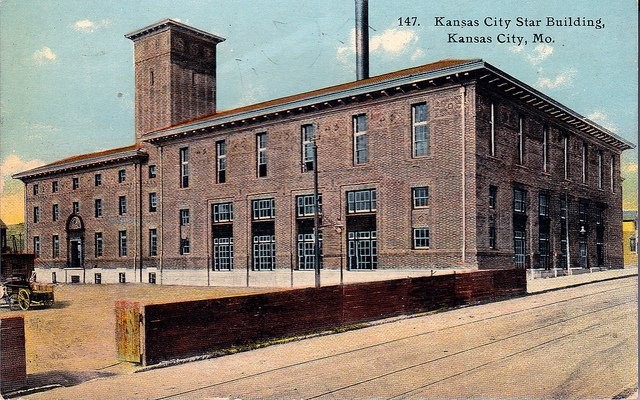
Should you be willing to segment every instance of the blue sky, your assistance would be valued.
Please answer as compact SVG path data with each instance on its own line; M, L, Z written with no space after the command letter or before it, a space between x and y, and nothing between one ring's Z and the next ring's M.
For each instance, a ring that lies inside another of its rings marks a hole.
M218 46L218 109L225 109L355 80L353 45L354 7L352 0L329 1L203 0L161 1L57 0L0 0L0 157L2 202L0 217L10 224L21 219L22 205L21 183L8 178L13 173L72 155L133 144L133 85L132 44L123 34L169 17L228 39ZM481 58L637 144L637 1L539 1L533 2L493 1L450 1L369 0L371 76L447 58ZM637 150L627 151L623 160L625 207L637 207ZM547 17L583 17L604 22L604 28L545 26ZM492 36L492 44L448 43L448 34ZM435 16L461 20L478 20L479 27L435 27ZM522 46L495 42L499 33L524 37L529 42ZM541 27L515 27L517 16L542 20ZM532 43L533 33L542 33L555 40L549 44ZM487 16L491 21L512 19L509 28L485 25ZM399 26L398 18L417 16L417 26Z

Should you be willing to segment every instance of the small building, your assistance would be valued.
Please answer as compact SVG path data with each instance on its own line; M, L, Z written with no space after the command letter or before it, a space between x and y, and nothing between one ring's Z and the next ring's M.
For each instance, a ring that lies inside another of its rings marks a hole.
M216 47L225 39L172 20L165 20L126 35L134 44L135 80L135 142L131 146L68 158L14 175L25 183L25 225L28 250L35 253L39 279L93 283L122 282L210 285L256 285L285 286L312 277L315 261L314 215L319 207L322 273L372 274L384 270L526 268L543 270L593 267L618 268L623 266L620 154L634 145L482 59L445 60L230 110L216 110ZM319 197L314 197L314 176L317 172Z
M624 251L624 266L638 266L638 260L637 241L638 237L638 214L637 210L625 210L623 213L623 226L622 228L623 234L622 238Z

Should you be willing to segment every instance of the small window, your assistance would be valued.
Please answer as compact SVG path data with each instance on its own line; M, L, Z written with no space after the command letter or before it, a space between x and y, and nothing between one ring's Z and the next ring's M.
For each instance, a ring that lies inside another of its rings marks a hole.
M188 209L181 209L180 212L180 226L185 226L189 224L190 222L190 210Z
M315 204L314 197L316 197L313 194L309 195L296 196L296 200L297 208L296 213L297 217L315 216ZM318 193L318 200L319 214L323 213L322 212L322 195Z
M56 272L52 272L51 275L51 282L53 283L57 283L57 279Z
M526 213L526 193L523 189L514 188L514 212L519 213Z
M54 221L58 221L60 217L60 213L59 206L58 204L53 204L52 207L52 220Z
M539 194L539 216L544 217L548 217L549 215L549 194L545 192Z
M52 238L52 258L58 258L60 255L60 243L59 236L57 235L53 235Z
M97 218L102 217L102 199L95 199L94 204L94 216Z
M182 255L186 255L190 253L190 242L188 238L182 238L184 239L180 239L180 254Z
M126 230L122 231L119 231L119 257L123 257L127 256L127 234Z
M212 219L214 223L224 223L233 221L233 203L229 202L225 203L212 204Z
M157 243L158 245L157 229L153 228L155 229L149 229L149 256L157 256Z
M118 171L118 182L121 183L126 181L126 170L124 169L122 169Z
M189 148L185 147L180 149L180 188L189 188L189 176L190 172L189 167Z
M33 208L33 221L34 223L38 223L40 218L40 208L37 206Z
M102 184L102 175L98 173L94 175L94 183L96 187L101 186Z
M603 187L603 153L600 149L597 154L598 170L598 189L602 189Z
M148 275L148 282L151 284L156 284L156 273L154 272L150 272Z
M75 190L79 188L79 178L77 177L73 177L72 180L72 189Z
M315 127L311 124L301 126L302 154L302 162L303 172L308 171L313 171L314 167L314 161L315 145L314 141L315 137Z
M34 236L33 239L33 251L35 258L39 258L40 256L40 237L38 236Z
M101 257L103 254L103 236L101 232L96 232L94 235L94 241L95 257Z
M353 117L353 131L354 165L363 164L368 162L368 137L367 133L368 129L368 120L366 114L361 114Z
M124 272L120 272L119 275L119 283L126 283L126 274Z
M71 282L72 284L76 284L80 283L80 276L78 275L71 275Z
M39 184L33 184L33 195L38 195L39 193Z
M636 237L630 237L630 251L632 252L636 252L637 250L637 242Z
M79 202L75 201L73 202L72 203L72 213L75 214L79 214L80 209L79 208Z
M270 219L275 218L275 201L272 197L268 199L264 199L252 200L253 220Z
M496 249L496 229L495 222L490 222L489 229L489 248L492 249Z
M543 127L543 132L542 153L543 172L548 172L549 149L549 127L545 124Z
M429 228L425 227L423 228L413 228L413 243L414 249L430 249L430 233Z
M587 183L588 175L588 154L587 143L583 141L582 146L582 183L585 184Z
M156 169L156 165L149 165L148 168L148 177L151 178L156 178L157 174Z
M493 102L490 105L490 121L489 152L490 156L495 156L496 150L496 148L495 143L496 145L495 136L496 129L495 118L495 106Z
M152 192L150 193L149 194L149 212L156 212L157 210L157 203L158 201L157 194L156 192Z
M101 279L101 273L94 273L94 283L97 284L101 284L102 280Z
M523 165L524 163L524 124L523 117L519 115L518 124L519 128L518 129L518 164Z
M226 142L223 140L216 142L217 174L217 183L225 183L226 181L227 158L226 149Z
M563 144L563 169L564 179L569 179L569 138L567 134L563 132L562 136Z
M489 208L492 209L496 209L497 207L497 187L493 185L489 185Z
M57 181L52 181L52 192L55 193L59 191L59 182Z
M413 197L413 208L421 208L429 206L429 187L416 187L412 189Z
M257 172L258 177L267 177L267 132L262 132L257 134L256 139L257 161Z
M428 108L426 103L412 105L412 117L413 149L413 156L416 157L425 156L429 154L429 143L430 135L428 123Z
M351 191L347 192L347 213L360 213L375 212L377 209L377 198L376 189L365 189L367 190Z
M119 215L123 215L127 213L127 207L126 196L119 196Z

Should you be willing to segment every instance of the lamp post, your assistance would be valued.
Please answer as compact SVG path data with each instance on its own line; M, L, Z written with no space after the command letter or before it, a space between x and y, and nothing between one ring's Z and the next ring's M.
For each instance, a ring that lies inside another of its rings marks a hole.
M317 144L315 135L314 134L313 143L313 156L314 178L314 258L315 280L315 287L319 289L321 285L320 278L320 254L319 231L319 207L318 169Z

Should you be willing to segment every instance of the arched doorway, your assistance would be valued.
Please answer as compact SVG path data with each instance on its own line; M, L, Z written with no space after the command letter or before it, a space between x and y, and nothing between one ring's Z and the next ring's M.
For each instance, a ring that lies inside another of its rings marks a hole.
M66 224L67 240L67 269L71 271L71 281L75 283L79 282L80 276L84 277L84 274L73 275L73 270L77 271L84 270L84 224L82 218L76 214L71 214L68 219ZM66 276L64 281L67 281ZM65 275L69 275L67 272Z

